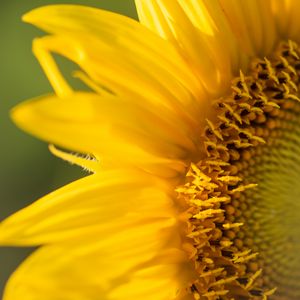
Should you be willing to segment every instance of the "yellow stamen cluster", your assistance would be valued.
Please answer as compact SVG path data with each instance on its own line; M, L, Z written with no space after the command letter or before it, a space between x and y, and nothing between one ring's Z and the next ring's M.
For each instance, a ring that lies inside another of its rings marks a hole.
M184 208L181 221L186 223L186 235L183 246L194 266L197 277L188 289L195 299L222 299L227 300L266 299L275 292L274 285L264 282L263 267L253 234L245 229L244 223L249 223L250 213L245 199L255 193L256 187L259 182L251 182L249 174L250 170L249 166L255 162L254 158L260 155L266 147L273 146L269 138L272 134L272 130L281 124L281 114L299 103L298 92L300 69L300 52L297 45L292 40L280 44L273 56L269 59L257 59L250 64L249 77L240 72L240 76L234 79L232 83L232 92L229 96L214 103L217 118L213 120L208 120L203 137L203 144L205 157L196 163L192 163L186 175L185 183L177 188L178 197ZM255 230L255 222L250 229Z

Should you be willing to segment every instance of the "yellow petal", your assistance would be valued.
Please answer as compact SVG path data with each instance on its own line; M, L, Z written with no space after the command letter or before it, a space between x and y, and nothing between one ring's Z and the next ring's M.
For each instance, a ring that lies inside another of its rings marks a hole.
M172 114L158 115L148 111L141 106L136 105L112 95L104 97L91 93L76 93L62 100L54 96L50 96L35 100L22 103L13 110L12 115L15 122L23 129L47 141L79 152L95 154L99 156L102 163L110 162L117 166L121 163L133 164L141 167L153 164L171 165L173 162L175 167L179 161L195 151L195 146L190 137L189 131L180 120L176 120Z
M5 289L4 300L14 300L18 299L31 300L43 299L48 300L68 300L129 299L157 299L168 300L167 296L174 296L179 289L186 283L184 272L184 261L173 263L168 262L156 264L154 258L157 251L164 251L162 244L164 236L158 236L158 228L147 225L139 228L135 228L119 235L108 243L100 236L95 236L92 245L85 240L79 241L78 245L67 247L57 245L53 246L44 246L31 255L15 272L11 277ZM181 255L173 251L172 256Z
M191 67L195 66L204 85L212 95L216 96L216 89L220 96L227 88L232 74L236 74L241 69L246 68L249 57L256 55L266 55L273 47L277 37L275 23L270 0L260 1L253 0L245 1L223 0L204 0L200 1L194 0L152 0L148 1L136 0L139 15L141 22L165 38L176 44L182 55L192 62Z
M251 56L255 56L259 55L262 56L267 55L274 45L275 42L278 37L276 31L274 19L271 8L271 1L269 0L264 1L254 0L237 1L231 0L220 0L221 5L225 15L226 16L231 27L239 42L240 47L242 47L247 54Z
M272 13L273 17L275 20L276 26L280 36L282 37L287 35L291 27L292 26L290 26L292 22L298 22L298 19L292 20L293 16L292 15L293 13L297 13L295 9L297 5L297 1L291 0L270 0L272 9ZM295 5L292 4L295 3Z
M178 267L171 265L161 265L149 268L148 268L135 273L132 277L132 280L117 287L111 291L110 296L112 300L130 300L135 299L154 300L152 299L161 300L166 300L175 299L178 293L178 291L184 287L184 282L181 277L178 273Z
M199 78L207 91L214 96L220 95L227 86L231 76L230 63L226 58L227 48L222 46L223 51L220 54L220 46L216 35L216 27L207 10L200 0L196 5L190 1L157 0L147 1L143 1L137 0L136 2L141 21L170 41L177 46L178 51L186 60L191 68Z
M300 42L299 32L300 30L300 24L299 20L300 16L299 2L294 0L281 0L283 1L276 0L272 0L272 3L274 11L275 19L277 23L278 29L281 35L286 38L290 39L298 43Z
M167 224L172 225L175 221L175 215L172 198L168 194L164 186L151 176L136 171L122 170L112 170L110 171L103 171L98 174L92 175L72 183L42 198L36 202L11 216L0 224L0 244L5 245L36 245L45 243L64 242L71 241L79 237L108 236L128 230L133 226L139 226L150 223Z
M40 61L53 85L58 92L62 89L57 81L57 72L49 57L51 51L60 54L74 61L97 83L105 86L119 95L134 98L139 101L144 101L159 104L175 111L178 115L191 118L196 122L205 99L199 82L186 63L180 56L172 45L151 32L132 19L109 12L82 6L61 5L57 6L48 6L37 9L24 16L24 20L56 35L36 40L34 44L34 51Z

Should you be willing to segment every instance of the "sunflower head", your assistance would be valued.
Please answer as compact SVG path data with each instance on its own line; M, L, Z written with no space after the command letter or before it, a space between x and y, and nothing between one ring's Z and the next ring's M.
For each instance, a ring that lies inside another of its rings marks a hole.
M5 292L5 300L13 300L24 296L28 300L44 299L49 300L97 299L114 300L235 300L298 299L300 295L299 219L300 139L300 51L298 34L300 30L298 1L267 1L136 0L140 23L116 14L88 7L63 5L39 8L24 16L24 20L45 30L50 35L34 40L33 50L56 92L19 105L13 110L12 117L20 127L51 143L50 149L53 154L90 171L91 175L53 192L2 222L0 229L0 240L3 245L39 245L39 249L20 266L10 279ZM75 74L91 89L87 92L75 91L62 76L53 58L53 52L74 61L81 68ZM69 149L80 154L72 154L59 148Z

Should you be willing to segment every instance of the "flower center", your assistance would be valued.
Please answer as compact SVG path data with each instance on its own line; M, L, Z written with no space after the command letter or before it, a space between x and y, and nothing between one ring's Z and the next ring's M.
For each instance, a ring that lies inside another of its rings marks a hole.
M195 279L188 289L195 299L236 299L240 300L253 299L267 299L271 294L273 299L300 299L300 203L298 199L300 195L300 102L298 90L300 83L300 51L296 43L290 41L281 43L269 59L256 59L251 64L248 77L242 74L233 80L231 95L214 103L216 119L208 120L203 136L204 157L198 163L192 163L186 175L185 183L176 189L179 201L184 209L182 219L186 226L186 234L183 247L187 252L195 270Z

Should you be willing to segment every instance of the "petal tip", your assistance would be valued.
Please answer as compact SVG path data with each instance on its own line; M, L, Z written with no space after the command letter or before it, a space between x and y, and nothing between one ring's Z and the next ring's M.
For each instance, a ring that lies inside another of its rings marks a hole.
M34 8L34 9L28 12L23 15L22 16L21 18L23 22L32 24L39 14L39 12L45 7L37 7L39 8Z
M27 13L23 15L22 14L21 20L26 23L30 23L31 12L29 12Z
M21 16L23 17L21 18L23 22L33 24L37 21L41 19L45 19L49 11L54 8L60 5L46 5L39 7L35 8L28 12Z
M19 127L23 128L23 125L27 123L28 119L28 109L26 109L26 105L25 107L22 103L12 108L10 112L10 116L13 122Z

